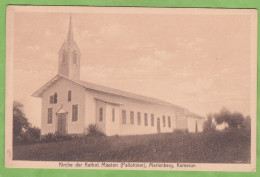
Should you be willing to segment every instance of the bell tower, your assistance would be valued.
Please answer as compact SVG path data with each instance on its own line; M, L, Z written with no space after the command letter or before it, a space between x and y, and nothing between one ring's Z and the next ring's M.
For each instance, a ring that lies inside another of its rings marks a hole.
M69 28L67 36L67 38L64 42L59 52L59 63L58 74L74 80L79 80L80 78L80 52L73 38L73 33L71 15L70 17Z

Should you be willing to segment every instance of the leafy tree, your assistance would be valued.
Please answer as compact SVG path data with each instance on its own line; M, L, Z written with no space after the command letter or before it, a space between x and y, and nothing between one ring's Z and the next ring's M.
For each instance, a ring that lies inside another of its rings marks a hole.
M14 144L27 142L32 141L34 141L40 139L40 129L36 127L32 127L32 126L28 121L23 111L23 105L20 103L15 101L13 104L13 142Z
M213 121L213 116L211 113L207 115L207 119L204 123L203 127L203 131L206 132L214 131L216 128L216 126L214 122Z
M242 113L237 112L231 113L228 109L224 108L222 108L219 113L215 113L214 116L215 120L217 124L227 123L229 128L241 128L242 125L244 120L245 120L245 118Z
M251 117L250 116L246 116L246 117L242 123L241 129L242 128L248 136L249 135L251 134Z

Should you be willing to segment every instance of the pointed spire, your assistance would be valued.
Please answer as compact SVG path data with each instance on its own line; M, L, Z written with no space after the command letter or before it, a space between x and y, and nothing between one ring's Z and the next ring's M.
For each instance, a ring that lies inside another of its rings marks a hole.
M69 29L67 38L67 42L70 44L74 43L73 42L73 36L72 23L72 18L70 13L70 18Z

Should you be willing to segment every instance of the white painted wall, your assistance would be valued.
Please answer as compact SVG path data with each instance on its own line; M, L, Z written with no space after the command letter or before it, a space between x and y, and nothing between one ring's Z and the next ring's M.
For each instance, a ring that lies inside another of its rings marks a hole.
M43 93L42 104L42 134L57 131L57 118L55 114L63 104L63 109L68 110L67 124L69 134L78 134L86 132L89 125L92 124L97 124L108 136L115 135L128 135L149 134L158 133L157 126L157 118L160 118L160 133L169 132L173 132L174 129L187 130L190 132L194 132L195 128L195 119L190 117L188 118L182 114L178 108L171 107L149 103L143 101L110 94L93 90L83 88L83 87L68 80L61 78L47 90ZM72 122L72 104L78 104L78 122ZM52 124L47 124L48 112L47 113L49 107L53 107L53 120ZM56 91L58 95L58 104L49 104L49 97L55 93ZM202 131L203 127L203 120L197 120L198 131ZM103 106L103 121L99 122L99 108ZM122 110L126 110L126 124L122 124ZM72 90L72 102L67 101L68 90ZM130 112L134 111L134 124L130 124ZM137 114L139 111L141 114L141 125L138 125ZM148 126L145 126L144 115L146 112L148 116ZM115 108L115 122L112 122L112 108ZM151 114L154 114L154 126L151 126ZM171 119L171 126L168 128L168 115ZM163 125L163 115L165 118L165 128ZM115 102L121 104L114 104L109 102Z
M41 128L41 134L43 135L51 132L54 133L57 129L57 117L55 113L60 109L61 105L63 105L63 109L68 111L67 122L67 132L70 134L76 134L83 133L84 131L84 127L85 121L84 117L85 113L85 89L82 87L72 82L62 78L59 79L59 80L43 93L42 102L42 107ZM78 104L78 121L74 122L72 122L72 105L75 105L73 104ZM49 99L50 95L53 95L56 91L58 95L58 100L57 104L51 104L49 103ZM47 124L48 114L48 108L52 108L51 107L53 108L53 119L52 124ZM68 90L72 90L72 101L68 103Z
M196 131L196 122L197 124L197 132L202 132L203 130L203 119L200 118L188 117L188 132L195 133Z
M160 117L161 123L161 132L171 132L175 129L177 125L176 118L176 111L174 108L145 102L144 101L136 100L129 98L123 97L101 92L96 91L92 90L87 90L85 96L86 104L85 102L86 108L86 116L85 126L87 127L90 123L94 123L99 115L98 114L95 107L97 102L95 98L102 100L108 100L113 102L117 102L121 104L117 109L119 114L119 116L115 119L119 121L113 125L111 115L111 106L106 102L106 121L107 125L105 129L100 123L100 128L101 128L107 132L104 132L108 135L116 135L114 134L123 135L127 135L148 134L157 133L157 118ZM123 109L126 110L127 120L126 124L122 124L122 118L121 114ZM134 125L130 124L130 111L134 111ZM141 112L141 125L137 125L137 112ZM144 126L144 113L148 113L148 126ZM162 116L165 115L166 119L166 125L167 126L163 127ZM151 126L151 114L154 114L154 126ZM171 118L171 127L168 127L168 116L172 117Z

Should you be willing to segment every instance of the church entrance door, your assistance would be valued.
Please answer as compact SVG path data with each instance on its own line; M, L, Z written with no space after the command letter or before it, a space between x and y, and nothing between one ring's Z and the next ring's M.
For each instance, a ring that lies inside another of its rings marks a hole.
M58 114L57 129L57 133L60 134L66 134L67 132L67 113L60 113Z
M160 133L161 132L160 123L160 118L157 118L157 133Z

